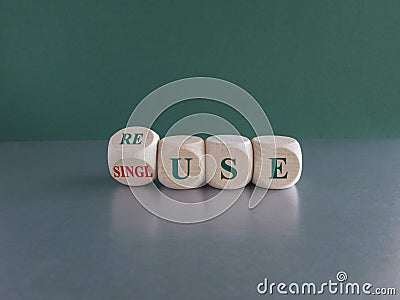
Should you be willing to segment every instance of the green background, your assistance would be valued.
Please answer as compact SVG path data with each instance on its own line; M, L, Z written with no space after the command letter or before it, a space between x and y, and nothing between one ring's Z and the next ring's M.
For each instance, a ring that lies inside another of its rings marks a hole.
M0 140L106 139L115 131L125 125L136 103L157 87L177 79L195 76L207 76L225 79L245 88L258 100L267 114L276 133L298 137L400 137L400 1L225 1L120 1L0 0ZM182 107L159 122L161 128L165 128L173 118L190 111L193 107Z

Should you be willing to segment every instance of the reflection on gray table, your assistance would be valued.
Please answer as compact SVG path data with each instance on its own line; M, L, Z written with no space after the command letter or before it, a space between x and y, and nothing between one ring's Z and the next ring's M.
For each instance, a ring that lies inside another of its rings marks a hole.
M345 271L352 282L372 282L374 286L393 287L400 293L400 139L387 140L301 140L304 158L303 176L295 188L282 191L270 191L262 203L254 210L248 210L246 194L225 214L208 222L190 225L176 224L161 220L144 210L132 196L128 188L117 183L109 176L106 164L106 142L0 142L0 299L217 299L288 298L277 295L258 295L256 285L265 277L274 282L322 282L335 278L338 271ZM367 299L385 299L385 297L371 296ZM187 190L179 195L190 195ZM305 300L317 297L303 296ZM328 294L324 299L335 297Z

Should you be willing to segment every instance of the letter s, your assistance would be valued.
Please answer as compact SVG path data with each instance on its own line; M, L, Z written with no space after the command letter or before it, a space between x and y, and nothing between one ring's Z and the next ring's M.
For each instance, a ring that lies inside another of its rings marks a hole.
M223 159L221 162L221 167L225 170L233 174L231 175L233 176L229 177L224 176L222 172L221 173L221 179L225 179L229 180L234 179L237 175L237 170L231 166L226 163L227 160L229 160L233 162L233 165L236 165L236 159L234 158L228 158L230 157Z
M120 173L119 166L114 166L113 169L115 179L116 178L120 177Z

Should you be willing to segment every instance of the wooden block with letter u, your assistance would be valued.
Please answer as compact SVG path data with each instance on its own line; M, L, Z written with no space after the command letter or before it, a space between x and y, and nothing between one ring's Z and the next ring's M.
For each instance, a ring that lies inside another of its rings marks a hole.
M140 186L145 185L151 182L155 179L157 174L156 170L157 148L159 138L158 134L150 129L143 127L135 126L121 129L110 138L108 146L108 165L111 176L118 181L123 184L131 186Z
M281 189L288 188L296 184L300 178L302 170L302 154L300 144L294 138L283 136L260 136L252 139L254 154L254 169L252 182L259 187L274 189Z
M200 187L205 184L205 158L204 160L205 151L204 140L200 137L185 135L181 135L177 136L170 136L160 139L158 153L158 178L161 184L172 189L188 189Z

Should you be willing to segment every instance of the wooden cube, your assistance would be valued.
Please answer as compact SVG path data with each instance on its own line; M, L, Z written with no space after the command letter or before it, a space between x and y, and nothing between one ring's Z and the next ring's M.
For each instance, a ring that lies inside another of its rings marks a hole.
M220 189L235 189L244 187L250 182L253 170L253 153L251 141L245 137L237 135L215 135L206 139L206 180L210 186Z
M297 183L300 178L302 169L302 154L300 144L294 138L283 136L260 136L252 139L254 154L254 169L252 182L259 187L274 189L283 189L288 188Z
M178 136L169 136L160 140L158 154L158 178L161 184L169 188L176 189L188 189L200 187L205 184L205 161L204 157L205 153L205 149L204 140L200 137L184 135Z
M117 132L110 138L108 146L108 165L111 176L118 181L123 184L131 186L140 186L145 185L151 182L155 179L157 174L156 170L157 148L159 138L158 134L150 129L143 127L135 126L133 127L123 128Z

